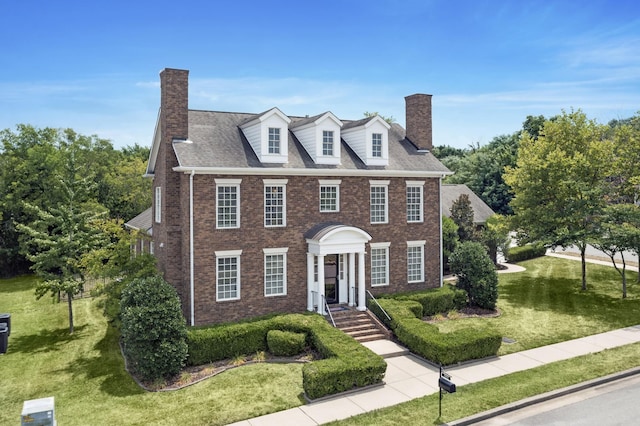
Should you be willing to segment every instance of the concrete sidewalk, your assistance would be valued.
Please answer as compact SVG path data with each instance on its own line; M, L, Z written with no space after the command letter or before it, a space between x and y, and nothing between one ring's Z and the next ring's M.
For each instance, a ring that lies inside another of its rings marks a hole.
M388 365L383 386L350 393L311 403L295 408L235 423L234 426L279 426L292 425L301 426L322 424L405 402L420 397L438 392L438 368L412 355L401 346L386 339L364 343L368 347L385 358ZM640 342L640 325L638 325L533 349L447 368L453 382L458 386L481 381L524 370L550 363L633 343Z

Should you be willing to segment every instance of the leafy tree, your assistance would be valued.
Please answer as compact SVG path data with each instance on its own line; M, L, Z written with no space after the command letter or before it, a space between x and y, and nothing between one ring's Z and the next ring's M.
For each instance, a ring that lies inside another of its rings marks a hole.
M441 146L436 146L430 151L434 156L440 160L441 160L447 157L458 157L462 158L467 154L467 150L461 148L457 148L446 145Z
M451 255L456 248L459 242L458 231L458 227L454 221L450 218L444 215L442 216L443 252L443 261L445 270L449 270L449 259Z
M100 246L85 254L81 260L82 266L90 276L103 279L104 283L95 289L95 294L106 295L104 302L104 314L115 328L120 328L120 303L122 290L134 279L150 277L156 274L155 263L155 257L148 253L142 253L131 257L131 245L135 243L138 236L137 233L131 233L124 229L122 220L103 218L95 222L95 226L100 229L105 238Z
M46 210L27 204L27 208L38 218L29 225L18 224L18 230L26 237L27 257L32 263L31 269L43 280L36 286L36 297L39 299L48 293L55 297L65 294L67 298L70 334L74 331L72 302L75 295L82 291L85 283L85 275L79 261L81 257L99 244L101 239L101 234L91 226L91 221L97 217L97 213L83 208L83 202L87 200L87 191L91 190L90 176L79 177L73 149L69 154L67 162L66 176L57 177L64 196L59 204Z
M130 362L133 368L143 379L152 381L158 379L167 378L177 374L185 364L188 349L186 341L187 331L185 320L182 314L178 295L174 288L159 276L133 280L122 292L121 312L122 324L122 334L125 355Z
M454 201L450 210L452 219L458 227L458 237L461 242L473 240L475 237L474 212L467 194L461 194L459 198Z
M504 167L515 166L520 132L495 137L488 145L475 148L462 158L446 166L455 171L454 175L447 177L446 183L465 184L487 204L495 212L501 214L512 214L509 204L513 195L510 187L503 180ZM446 161L450 161L447 157Z
M555 121L546 121L537 141L525 132L519 145L517 167L508 167L505 174L505 182L513 188L515 196L511 203L515 213L514 222L521 243L539 241L548 246L577 246L581 252L582 264L582 290L587 289L585 251L588 243L594 239L597 233L593 219L604 206L604 183L611 160L611 144L603 140L605 128L588 118L579 110L569 113L563 112Z
M611 186L609 201L617 203L640 203L640 114L633 117L618 123L612 130L612 135L614 147L614 159L612 164L613 168L608 180Z
M392 124L396 121L394 117L392 116L385 116L377 112L373 112L365 111L363 115L367 118L378 116L388 123L388 124Z
M626 264L624 252L633 250L637 254L640 248L640 207L633 204L615 204L606 207L600 219L599 226L599 236L593 244L596 248L607 254L611 259L615 268L621 276L622 282L622 298L627 298ZM615 258L616 254L620 254L622 266L620 269Z
M497 258L498 252L507 253L510 241L509 235L510 227L510 221L508 217L495 214L488 218L479 236L479 241L484 244L492 261L496 264L498 263Z
M111 217L126 220L133 218L151 205L151 187L152 181L144 177L146 166L146 159L143 159L137 156L125 157L116 162L114 167L105 175L104 180L105 184L109 191L105 196L103 200L105 206L109 209Z
M470 305L486 309L495 309L498 296L498 280L494 265L488 255L484 246L480 243L467 241L460 244L450 258L450 263L451 271L458 277L457 287L465 290L468 294Z

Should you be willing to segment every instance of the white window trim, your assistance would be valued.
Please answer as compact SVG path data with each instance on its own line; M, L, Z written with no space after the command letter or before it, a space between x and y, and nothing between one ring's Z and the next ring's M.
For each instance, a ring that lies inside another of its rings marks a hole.
M417 240L415 241L407 241L407 279L409 283L415 283L424 282L425 278L425 250L426 240ZM421 266L421 276L419 280L409 280L409 274L408 265L409 267L408 258L408 249L413 247L421 247L422 251Z
M373 276L371 275L373 272L373 265L371 265L370 270L371 287L382 287L390 285L390 278L389 280L390 274L389 268L390 262L389 258L390 256L389 249L391 242L381 242L379 243L370 243L371 254L373 251L373 249L384 249L386 253L385 266L385 283L381 284L373 284Z
M162 188L161 186L157 186L156 188L155 186L155 222L157 223L161 223L162 211L161 212L162 206Z
M319 211L322 213L333 213L340 212L340 187L341 181L340 179L336 180L331 180L319 179L319 188L318 186L319 194ZM322 190L321 192L322 187L336 187L336 210L322 210L322 206L321 202Z
M391 180L369 180L370 186L369 202L370 206L370 218L371 224L387 224L389 216L389 193L388 188ZM384 220L375 222L371 221L371 191L373 187L383 187L385 191L385 203Z
M281 155L282 149L282 128L269 126L267 129L267 146L266 155L270 155L277 156ZM274 130L278 130L277 134L278 138L277 143L277 151L279 152L270 152L270 137L272 128Z
M224 251L215 251L216 261L216 302L224 302L229 301L240 300L241 296L241 258L242 250L228 250ZM218 296L219 292L218 287L219 283L218 264L218 258L231 258L233 257L237 258L237 296L234 298L228 298L220 299Z
M288 182L288 179L263 179L264 189L268 186L283 186L283 220L281 225L267 225L266 220L266 194L263 188L263 223L265 228L271 228L286 227L287 223L287 195L286 186Z
M225 179L215 178L216 188L216 229L236 229L240 228L240 198L241 190L240 186L242 179ZM218 192L220 187L236 187L237 192L236 197L236 226L219 226L219 219L218 196L219 196Z
M264 256L263 260L264 264L264 296L267 297L287 296L287 260L288 246L283 248L264 248L263 250ZM266 281L267 276L266 271L266 255L283 255L283 292L276 294L267 294Z
M424 223L424 189L425 181L406 181L406 185L407 189L410 187L420 187L420 220L407 220L408 223ZM407 211L408 209L408 203L407 205ZM406 194L405 197L406 199Z

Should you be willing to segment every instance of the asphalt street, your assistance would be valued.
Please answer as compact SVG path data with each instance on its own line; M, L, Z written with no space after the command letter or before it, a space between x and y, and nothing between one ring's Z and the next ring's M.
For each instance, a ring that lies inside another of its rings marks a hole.
M530 426L542 425L549 426L561 426L565 425L578 426L607 426L640 424L640 376L636 375L568 395L489 419L474 424L480 426L499 426L503 425Z

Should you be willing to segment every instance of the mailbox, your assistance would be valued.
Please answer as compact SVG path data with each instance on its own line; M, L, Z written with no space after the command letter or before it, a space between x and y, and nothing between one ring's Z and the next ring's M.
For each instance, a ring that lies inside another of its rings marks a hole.
M448 393L455 393L456 391L456 385L447 378L443 376L442 375L439 379L439 388L444 391Z

